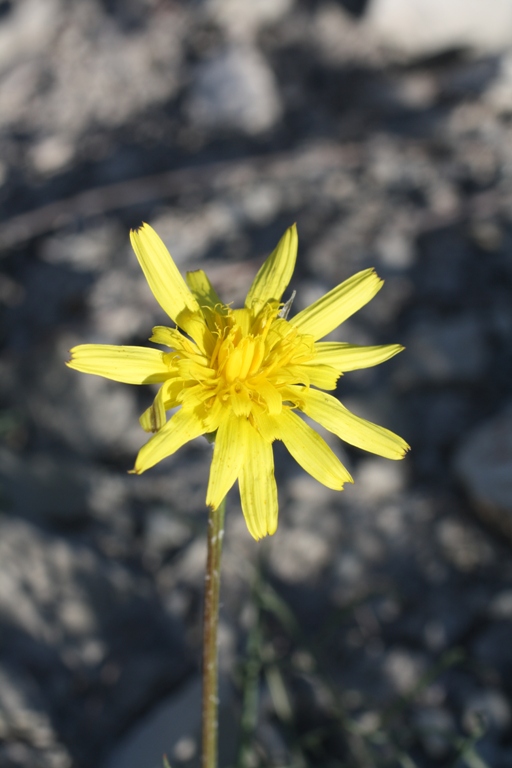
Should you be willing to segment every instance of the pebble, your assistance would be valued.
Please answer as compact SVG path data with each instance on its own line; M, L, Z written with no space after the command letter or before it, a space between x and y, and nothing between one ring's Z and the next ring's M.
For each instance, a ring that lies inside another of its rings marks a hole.
M282 113L282 106L274 75L265 60L256 49L248 46L232 46L200 65L196 73L187 105L187 113L192 123L204 130L220 129L240 131L249 135L255 135L272 129L280 120Z
M8 717L13 734L21 732L19 723L23 722L24 742L47 746L58 752L72 732L75 754L98 755L99 746L111 738L121 722L127 724L152 698L165 679L170 686L182 679L188 667L177 620L167 616L151 586L144 584L125 567L101 556L89 546L72 542L64 537L41 532L34 525L3 517L0 521L0 555L3 564L0 585L0 606L5 672L0 669L0 677L26 668L25 658L31 658L31 678L18 678L8 684L4 679L1 688L3 717ZM51 762L42 762L43 768L51 768ZM49 725L48 714L57 713ZM62 766L71 765L62 758Z
M243 0L207 0L205 7L206 15L222 27L229 39L237 41L252 41L261 29L281 20L294 7L294 0L256 0L249 5Z
M476 509L484 519L512 540L512 406L508 405L493 418L478 426L463 438L454 457L454 468Z
M438 385L452 383L470 383L478 380L483 374L487 365L488 355L486 341L482 328L477 319L468 314L457 317L419 323L410 332L405 341L407 355L399 357L397 376L403 386L410 386L429 383Z
M429 56L456 49L471 49L480 53L496 53L512 45L512 7L507 0L450 0L449 5L442 0L374 0L370 5L366 22L379 44L391 49L404 58L411 59Z
M503 692L497 689L486 689L480 691L469 697L465 703L465 710L463 714L463 721L469 731L475 714L479 715L483 720L483 724L486 730L491 729L494 731L505 732L510 726L512 719L511 704Z
M162 702L126 734L109 756L101 768L162 768L162 755L166 754L172 766L180 766L185 763L188 768L196 768L200 765L201 695L202 684L200 677L193 677L187 681L180 691ZM231 688L226 679L221 678L220 687L219 728L224 736L220 741L219 764L228 764L234 759L237 743L237 729L233 725L234 714Z

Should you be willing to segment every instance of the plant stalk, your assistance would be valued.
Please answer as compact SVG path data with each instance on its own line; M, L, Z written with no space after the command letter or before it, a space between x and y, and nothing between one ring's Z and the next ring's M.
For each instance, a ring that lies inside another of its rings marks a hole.
M207 561L205 579L203 640L203 691L202 714L202 768L217 768L218 720L218 638L219 597L220 585L220 571L226 499L224 498L217 510L209 510L207 534Z

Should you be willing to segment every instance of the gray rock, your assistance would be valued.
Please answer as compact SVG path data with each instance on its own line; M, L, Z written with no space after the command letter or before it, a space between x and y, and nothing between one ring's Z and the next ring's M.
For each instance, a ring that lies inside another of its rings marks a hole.
M0 667L0 732L3 743L0 749L0 764L9 768L31 766L35 768L70 768L72 764L72 757L64 745L59 742L59 738L52 724L41 693L31 677L23 667L15 667L9 664Z
M357 487L359 498L373 502L380 501L395 496L404 489L406 477L406 466L400 462L391 462L378 458L364 458L358 464L354 479Z
M407 353L399 359L397 377L402 385L409 386L428 383L442 384L474 382L484 373L487 362L487 350L483 331L477 320L469 314L450 319L422 322L412 329L405 341Z
M106 267L110 266L114 255L119 249L119 245L126 246L127 237L126 232L121 230L118 225L112 222L101 221L86 228L84 232L71 234L60 232L44 240L41 244L40 255L43 261L56 265L65 265L79 272L104 271Z
M505 685L510 678L512 671L512 660L510 654L510 648L512 641L512 621L497 621L492 623L489 627L480 633L473 644L473 652L477 661L487 669L493 671L493 679L497 679L501 684Z
M447 708L440 707L420 709L414 719L422 743L425 750L431 757L439 759L446 757L452 748L453 738L456 731L454 717Z
M140 409L137 405L135 387L116 383L96 376L86 375L66 368L64 362L69 359L68 351L74 344L91 339L72 339L68 337L61 339L58 345L51 350L40 346L32 358L34 378L27 386L30 412L39 426L59 437L63 444L83 455L94 455L98 449L120 451L131 457L145 441L146 437L138 423Z
M229 37L234 40L252 40L262 27L278 22L293 6L295 0L255 0L249 4L242 0L206 0L205 9L208 16L223 28Z
M162 768L162 756L166 754L171 765L189 768L199 767L201 732L201 679L195 676L183 688L160 704L133 728L120 742L111 753L101 768ZM219 730L222 735L219 746L219 761L221 765L231 764L235 757L237 742L237 727L232 727L237 721L231 689L226 680L221 679L219 689Z
M55 0L42 4L35 0L25 0L15 4L13 10L2 22L0 34L0 125L14 125L22 119L32 123L35 135L42 138L31 155L37 170L47 173L60 169L79 144L76 139L92 122L96 125L120 125L136 112L152 104L164 102L177 91L182 42L184 38L183 17L178 8L169 13L145 13L145 25L129 35L110 21L98 3L74 6ZM34 109L26 110L29 99Z
M200 128L211 129L239 130L249 134L257 134L273 128L281 117L282 108L276 83L272 72L264 59L256 49L246 46L233 46L198 67L187 106L188 117Z
M61 0L50 0L43 4L35 0L22 0L14 5L13 12L7 22L2 24L0 31L0 71L7 69L14 63L30 54L34 55L43 51L50 44L55 34L55 19L61 10L62 4Z
M280 579L289 583L312 582L328 564L330 557L330 550L329 545L325 539L314 532L298 528L286 530L286 536L272 539L270 545L270 564L273 571Z
M367 17L367 24L380 44L406 58L412 58L431 55L458 48L471 49L480 52L494 52L502 50L512 44L512 6L509 0L452 0L448 3L443 0L372 0Z
M415 654L405 648L396 648L387 654L384 664L384 671L394 690L401 694L406 694L413 690L424 673L427 662L425 657L419 654Z
M5 505L11 514L70 525L82 522L87 519L87 510L86 497L90 487L91 475L82 464L78 461L45 453L23 458L18 454L0 448L0 482Z
M506 731L512 721L512 716L510 703L501 691L497 689L487 689L471 695L465 703L465 710L463 716L463 721L468 731L475 716L482 718L485 728L500 732Z
M97 554L90 547L38 531L34 526L10 519L0 519L0 629L2 636L2 678L0 730L6 742L21 742L21 748L41 743L63 754L56 766L68 766L62 744L72 742L73 756L82 764L95 764L102 748L163 690L170 688L185 676L189 668L176 621L166 614L150 583L135 576L126 568ZM20 738L19 729L22 722L27 723L26 735ZM29 687L23 670L20 678L17 669L30 671ZM41 762L41 768L53 768L53 763ZM54 735L50 722L60 738Z
M512 405L509 405L506 409L465 437L455 455L454 468L479 513L488 521L497 526L500 531L512 539Z
M197 756L199 748L201 697L201 678L193 678L181 691L164 701L130 731L115 748L105 762L104 768L138 768L142 766L149 768L162 768L162 755L166 755L173 766L175 757L182 755L186 745L189 758Z
M62 171L70 166L74 158L75 150L74 145L61 135L47 137L31 146L29 153L29 158L32 165L37 172L42 175L50 175Z
M494 619L505 619L512 620L512 589L506 589L496 594L493 598L489 606L488 612L490 617Z

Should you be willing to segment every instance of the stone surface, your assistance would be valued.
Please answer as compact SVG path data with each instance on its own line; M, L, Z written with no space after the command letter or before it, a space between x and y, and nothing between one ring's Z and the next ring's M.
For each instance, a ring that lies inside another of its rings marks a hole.
M399 359L399 371L398 375L403 383L408 385L422 383L444 384L476 381L484 372L488 358L485 336L477 319L469 315L456 318L439 319L434 322L425 322L412 329L404 342L409 354Z
M294 0L256 0L249 5L242 0L206 0L205 9L207 15L224 28L229 38L240 41L252 41L261 29L278 21L293 8Z
M191 680L177 693L162 703L128 734L108 758L104 764L104 768L138 768L142 765L148 768L162 768L162 756L166 754L171 765L192 768L200 765L201 713L201 679L196 677ZM219 764L228 764L235 758L236 752L237 726L233 723L236 716L231 698L232 693L225 680L221 680L220 689L219 727L225 735L221 741L219 749Z
M150 584L142 582L126 568L98 555L88 546L39 532L34 526L3 518L1 522L0 553L2 560L2 577L0 583L0 607L3 667L7 680L3 686L5 733L17 733L16 740L22 748L41 747L56 755L40 765L71 766L71 760L61 745L72 739L71 756L80 764L87 762L87 755L98 757L105 746L118 732L122 721L126 725L158 693L180 681L186 673L188 664L176 621L166 617ZM17 722L25 722L24 731L18 734Z
M250 135L255 135L274 127L281 117L282 111L279 95L272 71L256 49L246 46L238 46L229 48L205 62L198 68L192 88L187 108L191 121L199 127L205 129L239 130Z
M455 469L465 487L470 498L485 519L494 524L510 538L512 538L512 408L509 404L506 409L490 420L478 427L463 440L455 457Z
M71 461L64 456L58 457L45 454L37 454L28 459L3 448L0 452L0 480L3 490L5 502L11 514L27 517L37 520L45 520L71 526L79 525L87 519L87 496L90 489L90 474L80 462Z
M448 5L441 0L371 0L367 21L379 42L410 58L432 55L455 49L467 48L486 53L500 51L512 44L512 8L508 0L452 0Z

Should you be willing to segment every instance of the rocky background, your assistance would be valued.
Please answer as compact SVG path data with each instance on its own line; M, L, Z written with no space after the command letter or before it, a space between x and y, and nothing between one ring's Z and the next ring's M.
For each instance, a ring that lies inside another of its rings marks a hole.
M379 297L345 324L336 338L359 343L405 343L407 351L381 367L343 376L338 395L353 410L401 433L413 446L409 458L396 464L348 449L344 454L357 482L341 495L319 486L277 447L281 513L277 535L257 545L248 537L235 491L230 495L225 544L222 621L222 765L240 768L509 767L512 762L512 4L509 0L151 0L1 0L0 7L0 287L2 356L0 362L0 768L158 768L166 751L174 768L197 765L202 576L204 567L205 492L211 448L200 439L140 478L126 475L145 436L136 420L154 393L81 375L64 368L68 348L80 342L145 343L152 326L164 320L129 249L128 230L146 219L159 231L182 270L205 268L225 301L240 302L260 264L288 225L297 220L300 239L296 310L356 271L374 265L387 282Z

